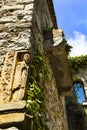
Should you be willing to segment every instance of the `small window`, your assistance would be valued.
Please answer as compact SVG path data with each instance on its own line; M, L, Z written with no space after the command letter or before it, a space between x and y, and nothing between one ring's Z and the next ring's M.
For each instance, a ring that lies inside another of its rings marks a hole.
M74 82L73 84L73 88L75 96L76 96L78 104L79 103L83 103L81 102L85 101L85 96L84 87L82 83L78 82Z

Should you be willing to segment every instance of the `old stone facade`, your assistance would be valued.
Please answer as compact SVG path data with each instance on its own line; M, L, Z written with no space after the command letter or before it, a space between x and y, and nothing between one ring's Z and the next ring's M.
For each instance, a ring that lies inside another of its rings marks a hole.
M24 130L28 129L29 124L27 124L26 119L25 110L26 102L26 98L27 80L29 76L30 71L29 70L30 62L32 61L34 53L35 53L36 46L38 45L40 49L44 50L47 65L49 68L49 75L48 82L45 83L45 91L46 111L47 125L49 130L68 130L68 127L65 106L65 95L69 94L72 86L71 80L68 67L65 46L63 42L63 33L61 29L56 29L49 31L45 34L43 36L43 30L46 28L53 28L51 27L57 28L56 20L54 11L53 6L52 0L1 0L0 3L0 127L1 129L14 130Z
M83 86L84 93L85 97L85 99L82 103L84 108L87 114L87 65L83 65L85 66L81 68L80 69L79 71L75 73L74 78L73 82L74 80L74 82L78 82L82 84Z
M81 71L76 72L74 78L74 82L76 82L77 81L82 83L84 87L85 97L87 100L87 77L86 79L87 71L86 67L87 67L87 66L85 66L84 67L79 70Z

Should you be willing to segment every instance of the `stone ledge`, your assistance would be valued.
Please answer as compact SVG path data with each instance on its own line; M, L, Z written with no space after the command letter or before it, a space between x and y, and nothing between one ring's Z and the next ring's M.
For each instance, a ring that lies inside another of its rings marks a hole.
M25 114L23 113L14 113L10 114L6 114L0 115L0 125L12 123L16 123L24 121L25 117Z
M83 106L87 106L87 102L83 102L82 104Z
M54 74L55 78L56 84L58 87L58 91L59 91L61 95L66 96L66 95L70 95L72 86L72 82L69 70L69 67L67 61L67 57L66 52L63 36L63 31L60 29L53 29L53 30L44 32L44 45L43 47L45 51L47 58L48 56L49 62L50 64Z
M11 128L4 129L0 129L1 130L20 130L18 128L14 127L9 127Z
M10 102L6 104L7 103L3 104L0 103L0 112L8 110L23 109L25 107L26 103L25 101L20 101L16 102Z
M63 42L63 31L60 29L53 29L52 31L44 32L47 34L44 34L44 50L48 50L51 49L51 50L55 47L59 45L59 44Z

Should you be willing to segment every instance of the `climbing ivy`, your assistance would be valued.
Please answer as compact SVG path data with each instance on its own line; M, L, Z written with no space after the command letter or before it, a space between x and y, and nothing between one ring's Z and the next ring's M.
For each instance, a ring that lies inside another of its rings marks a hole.
M28 87L27 92L27 96L28 98L26 108L27 106L27 110L26 112L33 121L35 129L38 130L38 129L41 130L42 128L42 123L46 128L45 121L45 109L44 111L45 107L44 94L43 90L44 91L43 87L44 85L44 80L48 79L47 78L47 73L48 71L45 63L44 54L42 50L38 50L38 48L35 53L34 57L30 66L30 74ZM43 121L44 119L44 123Z
M42 32L44 36L48 34L48 32L51 32L52 34L52 30L56 28L53 27L46 27L42 29Z
M43 33L43 34L47 34L48 32L54 30L52 29L56 29L56 28L52 26L53 27L45 27L42 29Z
M65 45L66 52L67 56L70 54L71 50L73 47L70 45L68 43L64 37L63 42Z
M68 59L71 73L73 75L78 72L81 72L79 71L87 66L87 55L83 56L84 55L80 56L74 57L69 57Z

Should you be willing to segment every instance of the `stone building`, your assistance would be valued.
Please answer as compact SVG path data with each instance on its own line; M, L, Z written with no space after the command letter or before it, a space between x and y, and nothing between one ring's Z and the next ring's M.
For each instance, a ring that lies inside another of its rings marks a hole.
M81 102L83 106L84 109L87 114L87 64L86 64L87 58L86 59L87 55L86 55L82 57L82 60L81 63L79 64L79 69L76 70L74 74L73 83L78 83L82 85L82 89L83 89L84 100ZM80 57L78 57L78 61L79 61ZM78 63L77 64L78 64ZM77 66L78 66L78 65Z
M47 128L50 130L68 130L68 126L67 121L65 105L65 96L69 95L72 85L71 79L68 66L66 52L64 42L63 31L57 27L56 19L52 0L1 0L0 3L0 129L17 130L25 130L29 129L33 130L33 128L30 128L30 124L28 120L28 116L27 118L25 113L26 101L26 96L27 82L29 78L30 73L29 68L33 58L36 51L36 47L39 46L39 50L43 50L44 52L44 56L46 60L46 63L49 69L48 81L44 83L44 88L45 92L44 94L44 98L46 105L45 104L46 120ZM42 32L47 31L44 33ZM56 29L51 29L54 28Z
M70 129L71 130L86 130L87 128L87 55L83 56L71 57L69 59L71 74L72 73L73 89L73 93L71 99L71 101L68 100L70 97L66 99L69 101L66 106L67 110L68 121Z

